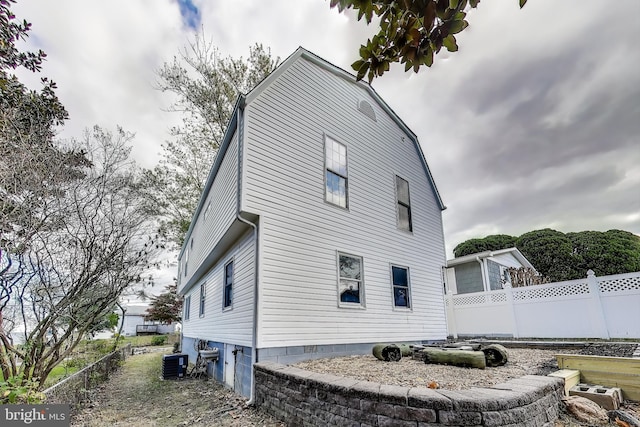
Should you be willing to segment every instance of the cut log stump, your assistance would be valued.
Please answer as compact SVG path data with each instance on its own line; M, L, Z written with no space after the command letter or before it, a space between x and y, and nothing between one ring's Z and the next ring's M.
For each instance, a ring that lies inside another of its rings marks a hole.
M373 348L372 352L375 357L380 360L387 361L392 361L396 362L401 360L402 356L402 352L399 346L395 344L376 344Z
M486 366L493 367L502 366L506 364L508 360L508 356L507 349L503 346L499 344L491 344L483 348L480 350L484 353L486 361Z
M425 363L446 364L464 367L471 367L481 369L486 369L485 353L479 351L457 350L449 350L434 348L426 348L423 352L425 355Z
M408 357L412 355L412 350L409 344L403 343L399 344L396 344L400 349L402 357Z

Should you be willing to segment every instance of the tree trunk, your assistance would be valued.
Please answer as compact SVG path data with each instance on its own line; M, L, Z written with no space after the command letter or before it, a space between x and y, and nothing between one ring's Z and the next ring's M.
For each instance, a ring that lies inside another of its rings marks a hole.
M375 357L380 360L387 361L392 361L396 362L402 359L402 353L400 348L395 344L376 344L373 348L372 352Z
M499 344L491 344L481 349L484 354L486 361L486 365L490 367L494 367L501 366L506 364L508 360L508 356L507 349L503 346Z
M401 344L396 344L400 349L402 357L408 357L412 355L412 351L409 345L410 344L403 343Z
M472 367L481 369L485 369L486 365L486 362L484 353L479 351L455 350L446 350L435 348L426 348L423 352L425 355L425 363L447 364L465 367Z

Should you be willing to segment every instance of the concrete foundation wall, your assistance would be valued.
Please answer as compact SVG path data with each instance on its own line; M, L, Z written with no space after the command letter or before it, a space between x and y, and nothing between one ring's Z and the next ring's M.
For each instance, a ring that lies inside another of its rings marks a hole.
M464 426L551 427L558 416L558 409L563 390L562 379L530 375L488 388L476 388L462 391L434 390L426 388L408 388L315 373L271 362L260 362L254 366L256 386L256 404L274 416L292 426L315 426L319 425L396 426L426 427L431 426Z
M208 363L207 370L207 375L219 382L225 383L225 373L224 369L233 369L233 390L237 393L245 397L249 398L251 393L251 347L248 347L231 343L224 343L211 341L207 341L207 346L211 348L218 348L220 357L218 361ZM182 343L182 353L188 354L190 363L195 364L198 356L195 346L197 339L183 336ZM225 360L229 354L228 350L230 346L234 349L235 355L231 355L234 360Z

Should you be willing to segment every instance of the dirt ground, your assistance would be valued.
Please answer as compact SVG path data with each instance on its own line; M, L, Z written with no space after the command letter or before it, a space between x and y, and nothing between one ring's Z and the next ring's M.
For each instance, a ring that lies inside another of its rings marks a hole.
M120 426L135 427L180 427L195 426L250 427L255 426L272 427L281 427L285 425L259 409L245 406L246 400L212 380L195 379L161 380L161 355L169 353L171 349L167 348L152 352L128 357L123 366L103 385L94 391L89 402L73 416L71 425L77 427L83 426L92 427ZM555 427L582 427L594 424L581 423L565 412L561 412L559 420L555 423ZM640 404L627 401L624 409L640 418Z

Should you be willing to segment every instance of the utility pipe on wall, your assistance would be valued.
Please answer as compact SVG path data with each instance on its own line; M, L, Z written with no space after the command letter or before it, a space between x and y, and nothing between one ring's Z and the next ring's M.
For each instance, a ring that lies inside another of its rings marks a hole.
M254 242L254 298L251 355L251 383L250 398L246 405L253 405L255 400L255 379L253 373L253 366L257 361L257 349L258 301L258 288L259 280L258 276L259 268L259 233L258 226L254 223L244 218L241 212L242 153L243 135L243 125L245 101L245 97L241 95L238 101L238 116L236 122L237 146L238 144L237 157L237 189L236 212L236 217L239 221L248 225L253 228Z

